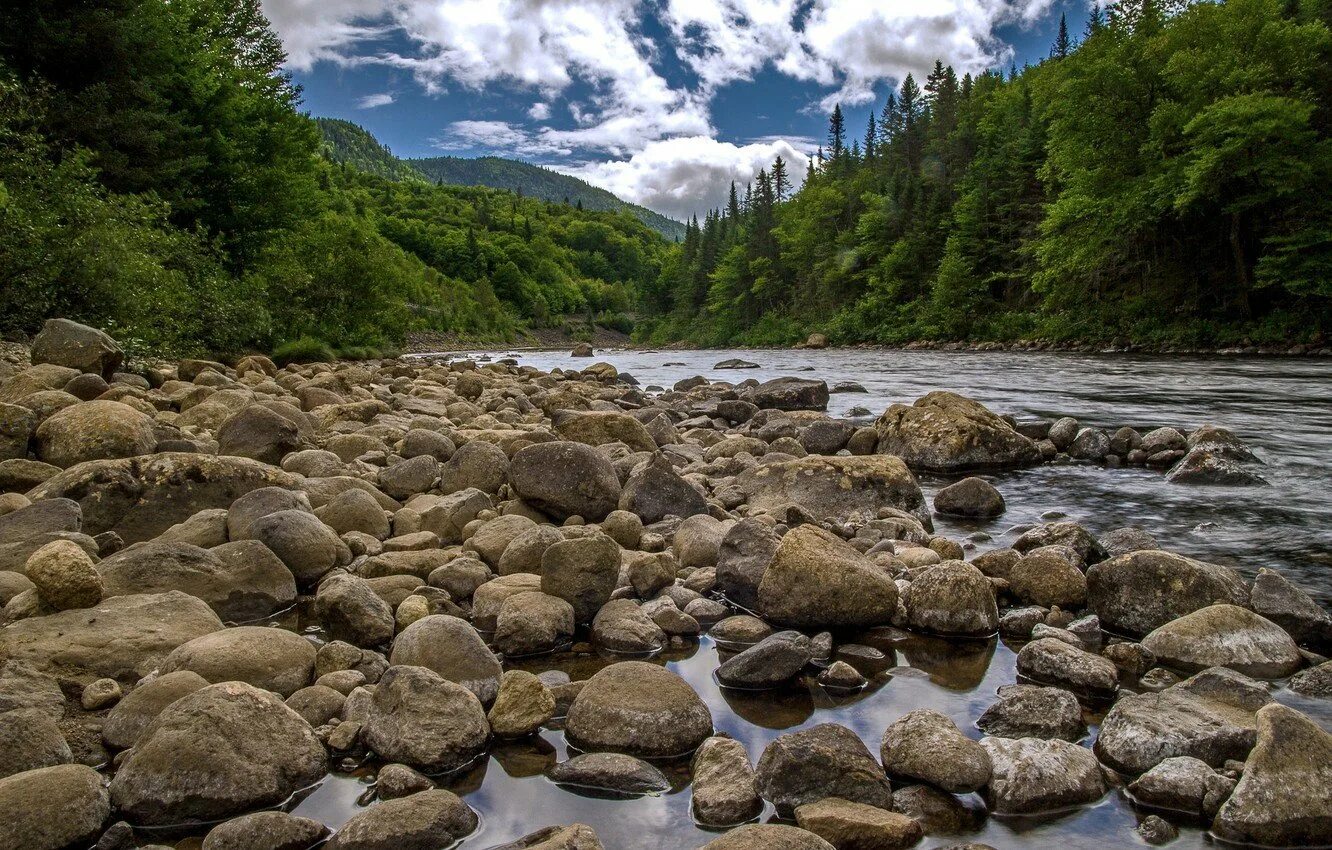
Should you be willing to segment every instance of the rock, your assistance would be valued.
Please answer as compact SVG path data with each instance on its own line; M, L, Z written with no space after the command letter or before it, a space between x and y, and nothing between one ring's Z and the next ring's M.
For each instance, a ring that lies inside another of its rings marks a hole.
M299 817L280 811L255 812L232 819L212 828L204 839L202 850L306 850L315 845L329 833L328 827L318 821L309 818Z
M1100 536L1097 541L1101 548L1105 550L1110 558L1131 553L1136 551L1158 549L1158 544L1153 536L1141 528L1130 526L1112 530Z
M318 728L341 716L347 697L342 693L324 685L316 684L301 688L287 698L286 704L300 715L312 728Z
M549 826L514 841L491 849L493 850L605 850L592 827L582 824L573 824L569 826Z
M305 493L277 486L257 488L244 494L230 504L226 512L226 537L231 540L251 539L251 528L255 522L265 517L284 511L298 511L311 514L310 497Z
M1162 663L1192 673L1211 667L1228 667L1251 677L1268 679L1283 678L1303 667L1303 659L1296 644L1283 629L1260 615L1235 605L1217 604L1198 610L1158 627L1143 639L1142 645Z
M70 406L57 411L40 424L35 433L35 452L39 460L63 468L73 467L85 461L135 457L151 453L156 445L152 419L134 408L116 401L90 401Z
M496 647L508 657L532 655L552 651L565 643L573 636L575 629L575 616L573 606L565 600L536 591L527 591L508 596L502 603L496 622L494 640Z
M1136 831L1143 841L1152 845L1161 845L1169 843L1179 836L1179 829L1157 815L1148 815L1139 825Z
M657 445L643 424L633 417L625 413L602 411L581 412L569 411L557 411L552 416L554 430L564 439L592 446L598 446L610 443L623 443L636 452L656 452Z
M160 713L173 702L208 686L208 681L195 672L186 670L162 674L136 687L118 703L106 718L102 731L103 740L110 746L117 749L126 749L133 746L143 732Z
M1057 638L1050 637L1036 640L1024 646L1018 655L1017 666L1019 674L1038 682L1065 688L1085 697L1095 700L1112 698L1118 687L1119 670L1107 659L1085 651Z
M948 717L931 709L917 709L906 714L887 727L883 735L880 754L884 769L889 775L922 781L956 794L968 793L979 789L989 782L991 770L990 758L978 743L965 737Z
M1166 481L1173 484L1204 486L1224 486L1241 487L1266 486L1269 482L1261 476L1225 454L1200 446L1188 451L1166 475Z
M575 345L571 353L572 357L592 357L594 353L593 346L587 342L580 342Z
M717 679L722 685L733 688L756 689L776 687L796 677L813 658L809 637L795 631L784 631L772 635L725 661L716 670Z
M1141 636L1171 621L1217 602L1247 606L1249 595L1243 578L1232 568L1205 563L1161 550L1143 550L1112 558L1090 568L1087 573L1088 605L1097 615L1105 629L1134 636Z
M1155 808L1173 811L1211 820L1221 805L1231 794L1236 784L1235 780L1216 772L1202 760L1186 756L1167 758L1128 785L1128 790L1135 802Z
M782 539L770 564L764 572L758 588L757 611L765 620L799 628L845 627L865 627L889 623L897 608L898 588L889 574L842 540L816 526L803 525L789 531Z
M1075 459L1094 461L1102 461L1110 451L1110 437L1104 430L1093 428L1082 428L1067 449L1069 456Z
M548 687L532 673L519 670L510 670L503 674L497 699L487 715L492 731L497 736L509 738L526 736L535 733L542 726L551 720L555 709L555 700Z
M882 769L856 734L842 725L827 723L777 737L766 747L759 761L756 774L757 789L762 797L777 806L779 811L785 811L830 797L837 797L887 810L891 808L892 796L888 780Z
M0 461L26 460L30 439L38 424L36 415L26 407L4 403L0 403Z
M620 566L620 547L609 536L598 533L585 537L565 540L547 547L542 557L541 591L568 601L574 608L576 621L580 623L589 622L600 608L608 601L617 584Z
M728 529L729 523L723 523L708 515L698 515L687 518L680 523L671 539L671 550L675 555L681 569L699 568L704 569L715 567L721 543Z
M993 765L993 775L984 795L991 812L997 814L1033 814L1078 806L1099 800L1108 790L1101 768L1091 751L1067 741L1030 738L1015 739L987 737L979 743L990 755Z
M1225 841L1274 847L1313 847L1325 844L1332 833L1332 736L1307 717L1294 709L1275 704L1262 707L1256 714L1257 734L1256 744L1246 760L1243 773L1233 792L1218 812L1212 827L1214 835Z
M167 673L179 670L191 670L212 683L240 681L287 697L312 681L316 652L314 644L296 633L273 627L243 626L223 630L200 636L174 649L163 661L162 670Z
M1328 698L1332 696L1332 661L1328 661L1292 676L1288 684L1291 690L1302 695Z
M65 764L34 769L0 779L0 847L18 850L63 850L68 847L86 847L97 838L110 814L110 803L100 775L85 765Z
M349 489L337 495L314 513L318 518L340 535L355 531L367 534L379 540L386 540L391 534L390 523L384 511L372 495L361 489Z
M1006 468L1032 465L1039 462L1040 454L1034 442L1018 433L1005 421L977 402L951 392L935 391L920 398L911 406L894 404L874 423L879 435L878 453L898 456L911 468L943 473L982 468Z
M446 615L431 615L413 623L400 633L394 641L389 663L396 665L412 665L426 668L447 680L461 685L474 694L485 706L493 703L498 693L502 672L500 664L472 625L457 617Z
M1058 546L1073 550L1079 563L1089 564L1098 562L1104 559L1104 554L1100 549L1095 537L1086 529L1078 523L1069 521L1060 521L1040 524L1024 532L1013 544L1013 549L1022 554L1027 554L1041 548Z
M97 329L63 318L47 319L41 331L34 338L30 354L33 365L49 364L98 375L109 380L124 361L124 352L111 336Z
M987 636L997 632L999 620L996 602L989 580L973 566L959 561L947 561L927 568L916 574L903 595L907 627L914 630L943 635L974 636Z
M308 586L316 582L338 563L345 546L334 531L309 512L294 509L279 511L256 519L249 524L242 539L252 539L261 542L279 558L291 572L299 586Z
M482 704L471 691L423 667L394 665L385 672L376 687L362 729L363 742L381 758L420 767L432 773L450 772L465 766L484 751L490 731Z
M217 429L218 454L244 457L272 465L278 465L286 455L299 449L303 443L296 424L274 411L260 404L253 404L242 408L229 416Z
M68 610L47 616L21 620L0 630L0 658L25 661L38 669L86 681L106 677L132 683L156 668L171 651L195 638L222 629L222 623L204 602L176 591L166 593L125 596L108 599L92 608Z
M934 508L938 513L956 516L982 518L991 518L1005 513L1006 507L1003 497L993 485L983 479L975 477L968 477L940 489L934 497Z
M762 808L755 786L755 775L744 746L733 739L721 737L710 737L698 748L692 763L692 809L694 817L699 823L710 826L729 826L745 822L758 815Z
M620 511L627 511L640 517L643 523L656 523L668 516L685 517L708 513L708 505L702 494L677 474L664 455L656 453L650 461L634 470L620 494L618 505Z
M838 691L852 691L862 689L867 683L867 679L853 667L845 662L839 660L834 662L818 674L817 680L820 685L828 689Z
M67 742L54 719L46 714L35 710L19 710L0 713L0 778L38 769L73 762L74 757ZM0 832L4 828L0 822Z
M743 397L761 409L772 409L788 411L813 410L826 410L829 396L828 385L823 380L812 380L789 377L780 377L762 383L743 392Z
M468 488L442 497L436 503L421 514L421 529L435 533L445 545L461 543L463 539L463 531L469 523L476 519L479 512L492 508L491 499L484 492L475 488Z
M781 539L765 522L750 518L738 522L727 531L719 546L716 561L717 588L733 603L748 609L756 609L758 602L758 590L763 576L776 553Z
M288 608L295 602L297 594L295 581L290 571L267 547L256 541L248 540L223 545L211 550L190 544L156 541L137 543L101 561L96 567L108 597L123 595L177 590L203 600L224 620L235 622L252 621Z
M405 765L391 763L380 768L377 774L375 788L377 796L382 800L395 799L419 792L433 789L436 785L430 778Z
M96 711L112 706L120 700L123 694L120 684L112 679L104 678L93 681L84 687L80 695L80 704L85 711Z
M1119 699L1104 718L1094 749L1098 757L1111 768L1126 774L1142 774L1166 759L1178 756L1193 756L1214 767L1222 767L1228 759L1244 759L1256 740L1255 712L1273 700L1263 685L1226 668L1212 668L1160 692L1125 696Z
M617 508L621 490L619 479L609 459L594 447L571 441L557 441L531 445L520 449L513 457L509 471L510 483L517 495L526 502L561 521L575 515L590 521L598 521Z
M1011 568L1008 575L1010 593L1024 604L1048 607L1057 606L1066 610L1078 610L1085 604L1087 596L1087 580L1083 573L1075 566L1049 548L1040 548L1020 558Z
M328 769L324 748L308 724L274 695L244 683L233 681L207 686L172 703L147 727L111 782L111 797L117 809L136 824L157 825L192 820L214 820L283 802L295 792L322 778Z
M635 757L618 753L590 753L576 756L555 766L548 774L549 778L556 783L622 794L652 794L667 791L671 787L665 776L655 767Z
M977 727L990 736L1009 738L1024 738L1059 739L1077 743L1086 733L1081 707L1075 697L1068 691L1055 687L1020 685L1001 686L998 701L985 710L977 722Z
M626 570L629 583L638 597L642 599L648 599L674 584L677 571L677 561L670 552L659 552L657 553L630 553Z
M699 850L832 850L833 846L818 836L804 829L778 824L763 824L761 825L747 825L728 831L722 836L702 846Z
M373 647L386 644L393 639L395 626L393 609L378 595L366 580L347 574L333 575L320 584L316 597L317 614L330 639L342 640L357 646Z
M799 806L794 811L799 826L821 837L837 848L848 850L897 850L915 845L924 834L921 824L911 816L833 797Z
M503 554L514 540L525 534L541 529L531 518L518 514L508 514L485 522L467 539L466 546L476 552L489 567L497 567Z
M618 599L609 601L597 612L592 622L592 638L598 645L610 651L633 654L644 654L658 651L666 645L667 638L663 630L632 600Z
M786 461L765 463L742 472L735 481L752 509L775 511L793 503L817 517L846 519L856 515L868 520L877 517L881 509L892 508L912 514L924 524L930 521L923 494L913 475L899 459L881 454L855 457L810 456Z
M245 493L268 485L294 489L298 480L288 473L248 459L183 453L166 453L137 458L97 461L69 469L50 479L28 494L34 501L76 496L82 508L83 532L92 535L115 531L128 544L154 538L172 526L208 508L225 508Z
M434 487L441 474L440 464L433 456L421 455L394 464L380 471L377 479L380 489L392 498L403 500L417 494L428 492ZM473 483L459 479L453 484Z
M102 581L89 555L79 545L67 540L56 540L37 550L26 562L25 573L44 603L59 611L94 607L101 601L103 593Z
M1253 611L1283 628L1298 642L1321 648L1332 647L1332 616L1307 594L1279 573L1262 567L1255 580L1251 592L1251 606Z
M348 820L327 845L328 850L433 850L449 846L475 831L479 823L476 813L454 793L441 789L434 789L375 804Z
M695 750L712 732L711 714L701 699L683 679L657 665L638 661L629 661L608 665L587 681L570 707L565 726L569 741L585 751L616 751L647 758L678 756Z
M512 539L499 558L497 569L498 575L505 576L520 573L527 573L540 575L542 559L546 550L552 545L565 539L559 530L549 525L539 525L522 532ZM604 522L602 530L606 530Z
M709 632L716 642L726 648L741 647L756 644L773 633L773 629L760 618L742 614L727 617L713 625Z
M439 491L448 494L474 488L487 493L496 493L509 477L510 459L500 447L483 440L474 440L459 447L439 470Z

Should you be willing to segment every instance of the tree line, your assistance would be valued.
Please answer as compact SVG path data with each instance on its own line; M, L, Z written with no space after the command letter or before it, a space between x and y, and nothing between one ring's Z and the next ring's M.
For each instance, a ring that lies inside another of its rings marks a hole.
M1092 12L1085 34L1075 40L1063 19L1048 59L1035 65L960 77L940 61L921 84L911 75L853 132L841 107L833 109L827 138L795 193L780 159L741 191L733 185L729 205L690 223L685 240L644 295L661 317L642 324L638 333L647 340L687 339L702 344L786 344L820 330L841 341L1048 339L1198 344L1321 339L1332 303L1332 4L1327 0L1229 0L1197 3L1126 0Z
M283 69L283 47L254 0L17 0L0 5L0 332L31 332L48 316L63 315L107 329L135 348L174 353L268 351L297 344L317 352L332 346L350 351L400 344L410 329L438 329L499 339L574 312L621 323L643 287L656 281L672 245L628 213L593 212L484 188L438 186L429 181L363 171L323 157L316 122L299 112L300 92Z

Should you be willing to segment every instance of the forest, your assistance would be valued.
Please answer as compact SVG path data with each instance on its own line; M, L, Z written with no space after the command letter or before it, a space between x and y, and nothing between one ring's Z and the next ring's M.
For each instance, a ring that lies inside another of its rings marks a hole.
M1201 346L1321 340L1332 312L1332 5L1325 0L1254 0L1161 4L1151 0L1128 0L1094 12L1083 35L1061 27L1048 59L1030 67L959 76L940 62L921 82L910 76L859 128L839 106L830 117L828 136L798 191L780 160L747 187L733 188L729 205L690 223L685 242L645 297L659 318L640 323L639 338L653 342L683 339L701 345L790 344L817 330L840 342L977 341L1031 339Z
M657 280L672 245L627 212L594 212L487 188L442 186L401 173L374 174L325 157L317 123L299 112L299 92L282 69L283 49L255 0L24 0L0 6L0 333L34 332L45 318L61 315L107 329L133 350L176 354L272 351L285 356L328 356L333 348L351 356L401 344L407 331L433 329L495 341L572 314L623 327L640 289Z

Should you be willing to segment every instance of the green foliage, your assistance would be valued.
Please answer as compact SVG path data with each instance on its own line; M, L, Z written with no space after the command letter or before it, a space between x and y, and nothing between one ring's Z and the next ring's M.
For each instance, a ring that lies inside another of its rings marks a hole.
M316 117L314 121L322 137L321 153L332 162L349 166L363 172L394 180L424 180L421 174L398 158L368 131L352 122L339 119Z
M306 336L280 344L272 351L272 358L280 367L293 363L301 363L332 362L337 359L337 354L330 345L318 339Z
M769 203L765 174L746 193L746 202L691 223L678 258L669 259L645 299L670 315L639 333L660 342L679 337L706 344L786 341L818 329L841 341L904 342L915 339L1049 339L1224 345L1250 340L1297 341L1318 337L1332 315L1332 92L1332 37L1326 3L1246 0L1194 4L1124 0L1076 46L1063 27L1049 60L1010 75L988 73L960 80L939 62L921 87L908 77L858 146L839 109L830 122L827 153L791 200Z

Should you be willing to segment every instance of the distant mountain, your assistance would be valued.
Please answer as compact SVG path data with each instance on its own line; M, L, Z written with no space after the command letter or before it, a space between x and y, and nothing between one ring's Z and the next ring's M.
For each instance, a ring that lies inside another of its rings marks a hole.
M516 160L496 157L465 158L446 156L439 157L402 160L433 181L459 185L479 185L503 189L551 202L581 203L584 209L595 211L627 211L669 239L683 240L686 225L645 208L625 201L608 191L592 185L581 179L540 166Z
M529 197L559 203L581 204L585 210L606 212L627 211L668 239L683 240L686 225L650 210L622 200L611 193L577 178L522 161L496 157L467 158L447 157L400 159L368 131L352 122L330 118L314 118L323 136L323 152L332 162L347 163L362 171L395 180L428 180L452 185L481 186L507 190Z

